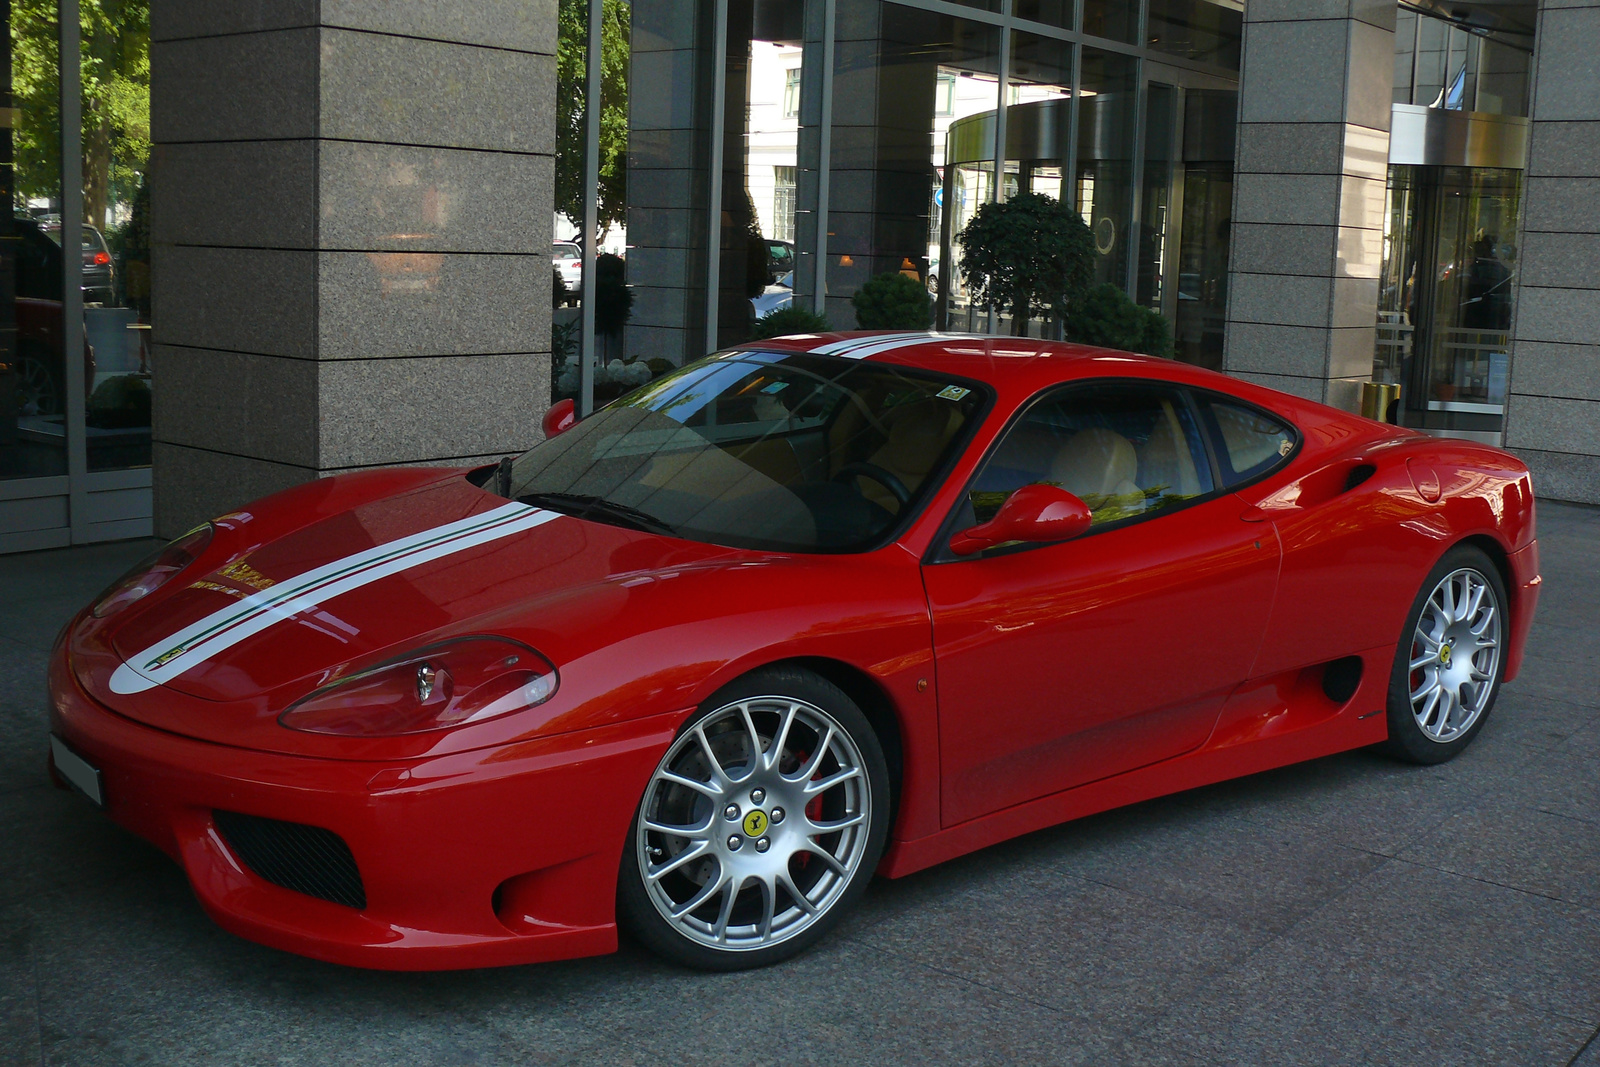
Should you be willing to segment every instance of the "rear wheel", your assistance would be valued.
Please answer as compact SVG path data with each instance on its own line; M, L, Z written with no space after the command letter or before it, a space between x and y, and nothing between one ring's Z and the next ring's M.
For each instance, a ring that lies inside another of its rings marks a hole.
M1411 611L1398 646L1388 697L1389 752L1402 758L1424 764L1444 762L1462 752L1481 729L1495 703L1503 673L1503 647L1507 626L1505 589L1497 568L1484 552L1472 546L1459 546L1445 555L1424 582Z
M881 854L888 829L889 783L880 743L864 715L845 693L815 674L790 668L759 670L720 692L684 726L646 787L624 854L618 892L621 919L644 944L681 964L711 970L735 970L771 964L798 954L825 934L863 893Z

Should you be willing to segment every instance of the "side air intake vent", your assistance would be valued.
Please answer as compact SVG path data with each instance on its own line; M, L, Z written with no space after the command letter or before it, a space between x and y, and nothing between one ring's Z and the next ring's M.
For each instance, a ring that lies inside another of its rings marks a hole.
M1375 465L1368 463L1362 463L1352 467L1346 479L1345 491L1355 488L1370 478L1375 472Z
M213 812L214 820L225 841L242 862L261 878L287 889L360 910L366 907L364 886L353 856L346 842L330 830L312 826L217 810Z

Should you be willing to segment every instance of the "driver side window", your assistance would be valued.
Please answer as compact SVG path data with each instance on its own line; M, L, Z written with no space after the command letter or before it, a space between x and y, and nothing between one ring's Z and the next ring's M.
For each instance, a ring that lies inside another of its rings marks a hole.
M984 465L968 495L974 523L989 521L1010 494L1025 485L1040 483L1058 486L1080 497L1090 509L1094 526L1150 515L1214 490L1210 465L1190 408L1178 390L1157 384L1120 382L1073 386L1034 405L1006 435Z

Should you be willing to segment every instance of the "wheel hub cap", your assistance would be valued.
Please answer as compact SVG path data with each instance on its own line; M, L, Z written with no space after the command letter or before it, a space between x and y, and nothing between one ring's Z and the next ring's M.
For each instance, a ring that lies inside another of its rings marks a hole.
M1502 622L1501 610L1494 588L1478 570L1464 567L1445 576L1435 587L1424 606L1412 638L1408 685L1414 718L1425 736L1438 743L1452 742L1472 727L1487 707L1498 679Z
M636 844L640 870L653 906L678 932L698 943L721 949L753 951L797 935L826 913L856 875L867 847L873 801L861 756L851 738L827 712L803 701L775 695L732 703L699 721L670 747L645 794Z

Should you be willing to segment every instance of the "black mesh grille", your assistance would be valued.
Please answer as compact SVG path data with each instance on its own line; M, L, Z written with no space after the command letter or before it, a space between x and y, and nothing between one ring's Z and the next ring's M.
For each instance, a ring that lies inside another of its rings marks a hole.
M230 847L249 868L265 880L294 891L357 909L365 909L366 898L360 874L348 845L337 834L322 828L218 810L213 812L215 823Z

